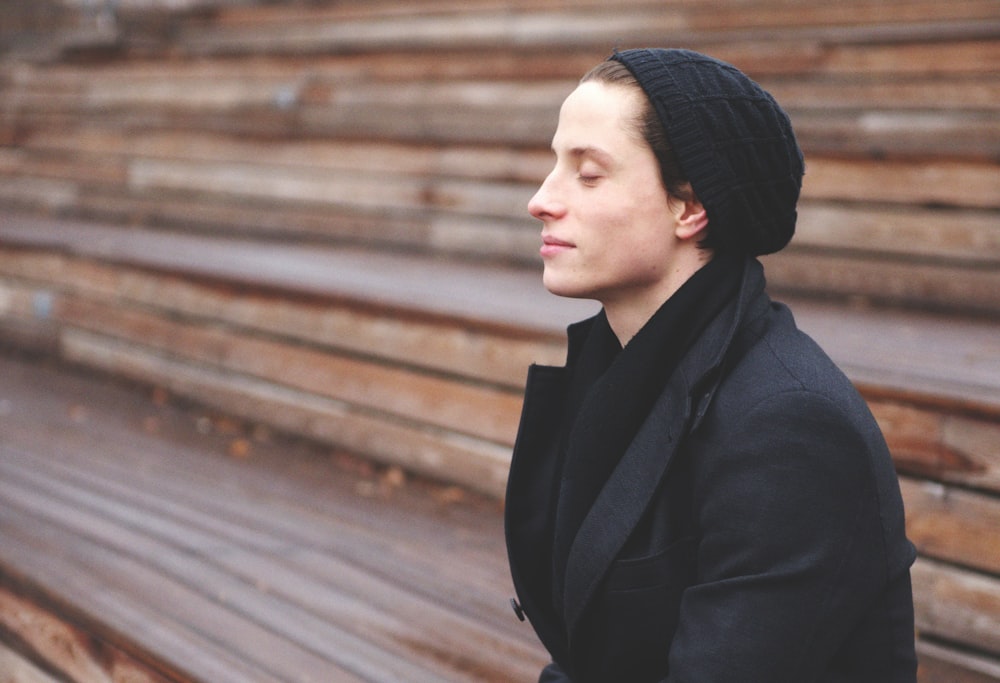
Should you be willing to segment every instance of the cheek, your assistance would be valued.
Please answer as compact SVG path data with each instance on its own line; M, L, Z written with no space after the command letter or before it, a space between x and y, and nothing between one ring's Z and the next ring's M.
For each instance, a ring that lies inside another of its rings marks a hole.
M619 233L624 230L628 230L644 212L642 202L632 195L624 188L609 185L606 189L602 189L601 194L591 196L587 212L588 218L588 223L609 232Z

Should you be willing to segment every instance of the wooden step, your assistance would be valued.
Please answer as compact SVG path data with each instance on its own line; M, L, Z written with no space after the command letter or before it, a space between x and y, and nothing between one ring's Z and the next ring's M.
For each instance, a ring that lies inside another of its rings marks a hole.
M314 249L72 223L17 222L0 220L0 235L10 247L0 254L8 316L18 324L43 323L68 357L194 396L203 394L249 418L268 419L268 406L281 406L269 417L281 427L339 441L340 445L498 494L502 492L507 454L515 434L525 370L531 362L561 364L564 326L595 311L593 303L560 300L545 293L534 271L354 249ZM1000 369L996 322L938 314L895 311L795 299L793 307L802 326L824 345L872 401L904 463L915 472L995 487L989 425L1000 413ZM974 435L963 443L955 433Z
M415 481L381 480L348 457L334 458L305 444L255 437L247 453L235 458L219 447L238 435L229 427L202 429L200 419L125 388L4 359L5 436L0 451L3 546L0 562L0 632L36 646L36 655L69 680L95 680L98 671L122 676L127 666L140 681L400 681L505 681L530 677L544 662L540 647L506 605L510 587L503 550L499 509L491 502ZM47 625L55 619L69 621L66 635Z
M98 426L135 411L134 397L87 427L89 383L58 384L78 397L59 420L13 426L0 396L0 511L5 542L0 557L0 665L33 680L295 680L301 666L317 680L450 680L531 680L542 658L531 634L494 610L506 570L493 545L499 511L458 531L434 506L470 490L501 498L527 365L562 363L565 325L592 313L594 305L551 298L538 283L538 229L524 205L548 170L559 103L585 71L617 46L676 44L702 50L738 65L776 95L792 118L808 163L797 234L787 251L765 260L771 293L791 303L800 325L826 347L862 391L887 437L901 480L914 543L921 683L999 682L997 556L991 538L1000 499L1000 298L1000 128L1000 14L996 0L856 0L827 4L798 0L742 0L608 3L598 0L371 0L360 4L230 0L102 5L13 0L0 33L0 343L138 382L212 414L197 420L220 458L172 442L156 409L122 431ZM322 458L254 461L272 429L366 457L345 474ZM405 471L443 482L407 499L402 519L370 505L397 492ZM475 634L477 654L470 654L434 630ZM92 437L90 453L79 452L81 428Z

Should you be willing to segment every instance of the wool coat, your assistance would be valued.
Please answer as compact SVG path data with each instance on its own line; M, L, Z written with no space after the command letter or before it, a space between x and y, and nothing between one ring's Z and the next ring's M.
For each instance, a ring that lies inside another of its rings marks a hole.
M508 484L505 519L508 554L517 598L512 603L520 619L526 617L553 658L538 680L549 683L912 683L916 678L912 598L909 571L916 552L905 536L902 498L889 453L873 416L848 379L810 338L797 329L789 309L767 297L761 263L747 258L737 295L712 319L678 362L649 414L588 508L575 515L558 515L552 502L562 472L558 454L560 414L570 380L568 367L531 366ZM588 329L588 321L569 328L569 359L577 354ZM564 557L553 557L553 535L568 534L571 539ZM556 519L582 519L577 529L556 529ZM554 581L553 566L566 570Z

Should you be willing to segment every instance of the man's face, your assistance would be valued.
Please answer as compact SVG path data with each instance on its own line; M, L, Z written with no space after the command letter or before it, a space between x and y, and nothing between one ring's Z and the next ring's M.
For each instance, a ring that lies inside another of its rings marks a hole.
M544 262L543 283L549 291L560 296L597 299L607 307L637 304L647 308L650 301L661 302L669 296L676 220L660 178L660 171L653 153L636 129L643 95L633 88L586 81L570 94L562 106L552 146L556 158L555 166L528 204L529 213L543 222L541 255Z

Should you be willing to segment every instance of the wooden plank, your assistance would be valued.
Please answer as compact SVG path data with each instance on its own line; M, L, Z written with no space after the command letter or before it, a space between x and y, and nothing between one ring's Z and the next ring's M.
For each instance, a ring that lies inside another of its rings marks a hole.
M132 683L166 683L177 678L168 678L147 662L142 662L119 649L95 639L93 635L68 623L64 619L0 585L0 632L5 633L5 640L17 639L30 654L33 659L42 661L48 669L56 669L60 676L77 683L102 683L106 681L128 681ZM0 644L0 670L8 680L23 683L55 683L55 679L14 651Z
M223 194L233 199L248 198L282 201L301 201L389 213L400 210L438 209L457 214L509 218L514 207L518 217L523 221L524 207L536 189L534 184L514 183L483 183L477 180L437 180L426 177L378 174L369 175L356 171L298 169L260 164L252 166L215 162L199 162L140 159L129 164L129 187L145 192L167 190Z
M370 595L393 594L392 586L372 578L360 586L350 578L359 571L340 563L343 574L330 573L318 581L285 566L275 553L288 552L288 541L276 536L262 547L235 547L230 534L213 534L184 521L146 512L140 501L121 501L102 492L95 495L79 482L65 483L56 478L36 475L9 457L3 464L5 474L25 489L43 492L47 516L58 516L60 524L118 551L155 563L156 570L203 591L216 600L280 633L285 637L365 677L388 681L399 680L464 680L448 667L442 668L434 655L436 648L474 650L468 644L473 641L486 650L494 652L506 643L467 619L459 619L429 603L409 600L406 592L398 591L402 604L363 600L355 589L363 587ZM502 661L478 656L474 662L486 680L502 680L504 667ZM297 669L289 659L280 674L289 676ZM76 510L79 521L66 519L67 510ZM422 614L420 619L407 619L408 610ZM464 647L453 638L460 636L467 639Z
M872 406L884 430L898 464L903 470L925 474L929 473L945 479L997 490L997 469L995 447L998 429L992 423L956 416L943 415L939 412L891 403L877 399L877 393ZM451 466L432 470L425 465L421 469L439 476L445 471L452 472ZM162 381L169 371L165 370L157 375L143 378L149 381ZM502 464L493 478L499 486L504 478ZM843 349L835 345L831 349L835 355L843 355ZM265 416L269 413L263 406L257 415ZM199 393L188 390L186 394L197 398ZM238 404L239 400L232 400L232 405ZM880 336L873 331L872 338ZM414 463L405 463L412 468Z
M238 84L261 79L250 69L242 73L192 78L190 74L164 74L158 79L112 73L86 75L96 89L108 80L124 78L119 95L89 94L77 116L100 115L104 121L117 120L134 128L144 120L196 128L211 116L234 133L250 133L257 124L264 133L275 125L295 124L310 126L315 134L354 136L363 133L413 141L448 140L449 125L452 138L462 142L500 141L509 144L544 144L551 133L559 103L575 79L552 81L498 81L496 75L479 74L479 80L463 81L453 77L443 84L414 77L402 84L352 83L311 75L307 86L299 83L303 77L293 74L275 76L273 82L256 85L253 95L242 96ZM860 85L847 81L790 84L789 107L807 152L837 149L868 153L941 153L974 155L988 160L996 144L988 115L954 111L961 102L968 109L994 109L996 80L961 82L924 77L929 80L883 83L868 77ZM30 95L19 96L26 113L64 109L72 103L60 92L33 102ZM884 111L898 104L888 99L898 91L904 107L915 111L900 113ZM213 111L206 111L200 93L206 89L216 98ZM385 120L374 121L364 113L377 106ZM985 151L977 148L971 141L978 137L988 141ZM948 116L931 113L942 108L953 110ZM775 88L780 98L784 81L776 81ZM235 84L227 89L216 82L221 80ZM939 141L952 137L950 148ZM830 114L849 106L853 111ZM947 89L962 93L953 98Z
M431 207L458 213L523 218L525 205L539 179L522 182L469 179L435 180L422 176L304 168L266 163L228 163L221 161L136 158L128 166L128 186L134 190L182 190L199 194L211 192L232 196L352 206L373 209L415 209ZM997 209L1000 205L1000 191L993 180L997 171L995 163L970 159L908 160L898 159L870 161L812 155L802 191L805 199L865 201ZM391 108L369 103L332 108L318 107L316 120L305 110L303 120L327 128L350 128L355 134L370 124L369 108L376 105L384 114L366 134L383 135L400 140L413 139L462 141L473 137L483 142L483 135L466 136L462 131L465 124L450 115L457 109L436 111L430 118L421 118L402 106L395 117ZM489 136L505 136L504 129L522 131L525 122L517 115L490 129ZM483 117L467 112L461 114L470 132L483 126ZM881 134L872 137L868 148L893 149L892 141ZM544 174L546 167L540 155L531 161L532 174ZM976 134L968 142L988 150L992 142ZM529 130L543 130L546 141L550 133L547 126L529 125ZM61 179L65 171L37 169ZM554 106L546 108L545 118L550 118ZM118 177L116 170L105 180ZM80 171L74 171L70 177L80 177Z
M515 154L510 148L474 148L469 143L546 144L554 128L554 116L566 86L560 83L550 103L525 108L509 101L500 109L456 105L450 110L434 104L423 109L422 117L404 105L379 102L368 105L308 105L303 114L317 126L316 134L356 136L363 132L384 138L385 144L374 144L362 139L310 143L234 142L229 134L208 135L195 129L155 135L135 129L105 136L103 148L92 139L87 146L94 156L81 154L82 149L46 149L48 157L61 156L63 161L24 156L4 163L6 173L125 184L125 161L104 157L112 153L129 155L131 185L141 187L143 182L196 191L236 192L244 196L330 203L321 190L326 186L334 197L352 188L360 171L378 172L382 178L414 177L417 190L432 183L427 178L440 176L470 180L487 179L500 185L524 181L534 187L548 173L551 155L536 149ZM924 164L928 158L961 159L989 164L1000 150L1000 138L989 112L831 112L824 102L816 102L817 110L792 110L800 142L810 158L838 154L900 161L912 156ZM374 123L363 116L370 106L382 110L383 118ZM523 203L516 198L499 212L508 216L513 208L523 213ZM229 129L247 128L246 112L240 112ZM448 144L446 149L430 149L421 145L432 138ZM273 176L283 182L271 190L264 180ZM86 168L103 169L99 176L85 176ZM184 181L184 173L191 173L199 183ZM388 204L392 206L392 183L388 183ZM232 186L240 180L248 183L247 189ZM27 141L22 149L39 149ZM489 132L476 134L477 125ZM292 192L284 186L296 182Z
M437 432L417 425L388 420L382 416L348 411L343 405L322 397L231 374L223 374L209 367L196 367L170 360L137 348L111 344L108 339L79 332L63 333L61 350L66 359L134 380L166 387L173 393L232 414L366 456L377 462L401 466L436 479L443 479L495 496L502 496L509 467L509 448L456 434Z
M390 217L401 212L435 211L448 216L476 216L510 221L512 232L532 224L523 208L541 180L456 179L421 175L389 175L373 167L371 173L262 163L140 158L129 163L128 184L132 191L146 193L170 191L196 197L212 194L232 200L244 199L257 202L304 203L317 207L330 206ZM868 209L857 202L873 201L977 208L995 211L1000 205L1000 194L992 181L998 169L991 163L945 161L886 161L878 163L817 158L811 159L803 194L803 208L808 210L809 204L847 199L854 214ZM995 243L996 231L979 227L993 214L964 213L950 218L971 217L969 225L953 220L966 235L963 240L976 239L985 244ZM28 171L88 182L85 159L60 169ZM892 218L892 210L875 206L871 217L891 216L895 226L914 210L906 208ZM547 166L540 161L531 170L541 173Z
M898 44L868 45L831 51L827 66L828 71L855 74L893 74L899 76L914 74L978 73L995 75L1000 58L1000 43L995 39L996 22L998 18L995 5L983 18L982 26L988 29L981 39L936 41L916 39Z
M32 287L28 287L13 283L0 281L0 316L21 318L25 319L43 316L50 311L54 298L45 296Z
M1000 132L995 124L997 112L964 112L949 113L921 111L879 111L875 109L843 113L819 110L826 104L817 101L815 111L790 110L798 142L808 156L848 155L878 159L934 158L973 160L990 164L1000 154Z
M852 310L793 300L800 323L829 349L854 379L874 389L902 391L906 395L938 396L965 409L983 410L1000 403L995 388L1000 382L996 377L994 332L990 325L948 317L897 312L887 319L880 311ZM354 281L351 259L313 271L319 282L330 282L328 275L340 268L351 284L361 284L355 298L369 306L380 300L393 303L392 310L429 311L444 303L444 296L462 281L463 273L446 269L423 281L423 295L411 300L392 292L392 282L404 283L410 295L414 279L405 274L421 272L410 263L389 259L382 271L378 261L366 260L370 267ZM536 276L521 272L519 281L505 279L507 274L474 270L469 273L469 292L481 291L486 281L499 295L477 305L478 315L463 319L482 322L490 316L488 306L519 305L516 317L524 333L531 331L532 307L538 307L538 319L548 318L547 332L557 343L561 338L559 317L568 322L588 314L561 300L550 300L554 308L546 309L541 298L523 287L536 281ZM81 287L113 298L120 284L113 269L57 257L31 257L18 250L4 260L4 271L27 278L49 278L66 286ZM207 256L215 267L224 262L212 259L211 246L195 240L189 248L180 248L183 242L151 243L141 253L165 256L171 248L192 268L199 257ZM788 278L782 264L788 264L791 252L767 263L772 283L786 284L790 279L806 280L818 269L807 270L797 278ZM81 231L79 245L95 246L119 233ZM251 268L257 275L257 287L265 283L264 273L275 273L276 261ZM35 240L46 235L43 222L27 223ZM227 265L234 265L240 257L231 249L225 251ZM326 292L351 300L351 290L333 289ZM285 262L300 270L308 261L291 259ZM65 224L55 236L67 238L73 233ZM962 354L955 355L955 339L961 339ZM869 272L882 278L885 264ZM145 241L139 241L135 247L145 247ZM120 238L115 247L126 246ZM217 276L233 277L226 271ZM374 278L380 271L383 281Z
M547 174L552 163L550 151L508 149L480 146L457 146L441 147L422 144L400 144L389 141L320 139L310 140L249 140L201 131L110 131L83 121L76 128L57 130L38 130L23 138L19 149L54 153L106 155L121 157L198 161L254 165L265 159L268 166L410 175L422 177L434 176L473 179L537 182Z
M29 155L21 152L14 158L10 155L0 155L0 173L4 176L39 178L49 180L67 180L78 183L120 185L125 183L127 170L124 164L110 159L104 155L87 155L55 153Z
M10 680L22 683L58 683L58 682L17 652L0 642L0 668ZM136 683L142 683L140 678L136 677Z
M903 477L900 482L906 506L906 520L907 534L916 546L921 556L943 560L986 573L996 573L1000 565L1000 547L983 541L994 536L1000 525L1000 500L983 494L963 491L935 482L919 482Z
M118 586L133 590L171 617L207 630L237 654L282 679L340 677L352 681L440 681L440 672L432 674L418 663L388 656L373 642L348 633L301 607L288 604L256 586L225 574L203 561L165 545L147 533L139 533L102 515L47 495L44 499L44 512L38 507L32 511L43 527L50 522L66 528L62 535L79 537L80 541L66 540L65 549ZM6 481L0 487L8 505L26 506L31 488L22 481L18 491L10 490ZM5 462L6 477L13 474ZM197 548L199 555L210 551Z
M31 288L27 288L15 283L7 282L0 275L0 344L13 348L29 350L36 353L58 355L58 326L48 314L55 299L44 292Z
M952 160L916 161L891 160L872 162L814 156L807 161L808 169L803 182L802 197L812 199L859 201L869 201L995 209L1000 208L1000 184L995 181L1000 168L996 162L983 162Z
M497 503L414 479L371 490L370 484L384 477L369 465L299 440L254 436L252 449L240 458L226 455L228 441L252 430L222 415L213 419L176 410L155 393L155 404L132 390L95 383L94 378L62 376L51 368L42 370L45 387L60 386L59 399L23 391L23 382L39 374L38 367L7 363L8 385L21 387L5 418L9 442L29 469L47 471L49 477L129 503L158 519L164 518L226 538L229 545L266 549L308 548L307 554L281 553L284 560L313 566L321 556L336 556L374 577L384 577L460 614L468 614L528 644L535 641L506 609L497 611L498 593L509 590L510 578L497 539L503 534ZM428 544L450 549L446 566L441 566L441 555L427 551ZM44 444L45 455L39 463L30 452Z
M263 683L278 683L276 679L246 660L221 651L205 633L177 627L165 614L151 607L147 599L130 597L118 587L107 584L107 578L81 559L76 565L52 561L54 543L61 543L63 536L54 535L52 527L35 518L28 518L23 522L30 531L26 533L17 527L16 508L5 509L3 571L5 584L10 584L17 593L44 594L41 598L61 620L79 622L88 630L98 633L98 639L120 649L148 653L142 656L157 660L167 680L182 682L214 681L218 683L234 683L254 680ZM161 583L148 597L162 596L165 588ZM54 557L59 557L58 545Z
M926 397L939 396L966 409L985 410L1000 403L996 392L995 337L990 325L955 318L897 312L889 319L878 311L853 310L793 301L803 327L816 335L855 379L873 389L878 387ZM286 260L245 261L258 286L266 283L281 284L280 265L294 266L298 275L307 275L326 293L375 305L380 301L395 310L431 312L461 303L446 299L456 293L480 293L486 281L500 295L490 298L474 297L463 320L484 322L508 305L512 307L510 318L525 332L535 329L532 320L549 320L541 329L561 340L560 320L580 319L590 312L569 302L541 297L527 285L542 291L535 275L502 272L438 267L422 272L419 259L402 260L365 257L366 270L357 271L358 256L331 260L310 269L314 255L291 250ZM214 254L215 243L197 240L152 241L147 234L130 244L114 231L78 231L63 223L56 234L42 222L31 221L21 224L33 240L66 239L84 249L99 247L106 241L116 249L135 248L135 255L166 257L173 251L184 263L187 275L212 273L235 283L247 280L238 270L243 251L231 246ZM832 263L848 274L865 273L876 285L861 294L895 294L885 281L889 267L884 263L872 264L859 272L857 259L815 261L816 257L801 253L795 261L791 252L767 261L771 283L779 289L791 282L809 282ZM67 280L59 272L71 266L65 258L30 259L21 251L6 259L5 271L23 277L51 277L56 282L74 282L91 290L98 284L112 297L117 286L111 269L98 270L84 261L77 262L80 276ZM826 283L823 291L859 291L857 281L846 281L838 288ZM907 282L911 268L888 282ZM955 338L961 339L963 353L955 356ZM941 288L953 288L956 283L941 277ZM128 252L117 251L112 260L125 261ZM968 281L969 273L956 273L953 281ZM804 270L796 275L788 266L797 262ZM985 287L981 297L986 300L996 288ZM160 261L159 268L170 267L172 261ZM19 233L11 231L4 234L11 240ZM271 246L269 256L276 257L278 249ZM203 271L198 260L205 260Z
M908 404L946 413L994 421L1000 416L1000 381L996 324L987 321L981 328L978 320L951 315L937 315L921 312L880 309L787 298L800 328L817 340L869 399ZM955 441L946 447L974 452L980 447Z
M564 357L564 339L555 333L550 339L460 325L444 320L402 314L390 315L349 303L300 301L250 292L237 292L204 283L193 283L182 278L151 274L136 270L105 267L117 277L113 297L104 292L86 291L83 278L60 278L61 285L90 296L98 295L101 306L117 306L128 303L162 311L164 315L222 322L256 334L278 335L301 342L384 359L389 363L429 368L520 390L527 367L533 362L560 365ZM11 293L17 302L16 310L23 316L30 316L32 295L27 289ZM73 274L72 265L60 269L65 274ZM89 271L79 271L85 277Z
M43 300L45 315L51 315L53 300L60 288L73 287L92 296L114 297L118 280L113 266L73 258L55 251L45 252L41 251L29 252L11 248L0 249L0 260L3 264L3 274L16 281L7 284L14 289L23 288L28 283L33 283L36 292L31 296Z
M110 309L80 301L64 301L60 306L59 316L70 326L122 340L200 367L208 366L253 377L281 386L342 402L353 411L370 414L386 414L389 419L411 421L506 445L513 444L522 398L520 393L496 387L471 385L459 375L443 376L431 375L416 369L387 365L384 360L337 355L329 349L310 349L291 343L249 337L233 331L171 321L142 312Z
M793 245L797 248L841 250L866 253L872 257L918 257L923 261L959 261L983 265L1000 263L1000 222L995 211L969 211L929 208L893 207L810 201L800 202Z
M917 641L917 651L919 664L918 679L921 683L994 683L1000 679L1000 661L923 641Z
M158 186L155 198L112 198L92 190L73 202L83 211L99 212L127 223L144 214L153 220L223 226L244 232L296 231L396 243L455 252L472 252L524 261L534 261L537 235L522 206L533 185L516 191L516 196L490 195L480 192L486 187L471 183L456 184L440 183L440 188L423 199L445 205L455 201L473 208L480 199L494 203L492 211L505 217L492 221L475 216L451 217L448 210L426 215L396 216L381 206L355 207L356 211L331 211L331 206L303 209L295 204L276 200L273 207L256 195L235 206L223 197L202 201L178 191L175 201L165 203L166 191ZM994 212L887 207L803 200L794 245L855 250L863 243L865 251L916 255L937 260L961 258L976 261L996 261L1000 252L1000 234ZM199 186L180 169L176 175L191 191L199 191ZM254 153L250 146L237 152L240 165ZM275 170L255 169L263 185ZM402 165L408 155L402 152L385 160ZM530 169L540 173L549 163L547 157ZM381 165L377 161L367 166L375 173ZM464 169L453 168L446 173L464 174ZM190 142L200 145L202 141L196 137Z
M993 577L972 572L922 557L913 566L911 572L913 580L917 629L922 637L932 637L974 648L993 657L1000 655L1000 581Z
M209 130L220 137L283 138L298 135L315 138L338 138L355 145L371 138L385 140L390 146L428 144L467 147L474 145L487 145L547 147L554 129L561 96L546 104L522 105L512 100L499 107L461 106L446 108L433 104L412 108L386 101L366 105L357 103L343 105L327 102L306 103L296 109L281 113L262 108L207 115L191 110L168 111L158 108L138 107L102 114L104 123L120 129L124 138L139 135L144 131L168 128L192 135ZM889 110L842 111L822 109L824 102L816 101L814 109L791 109L801 143L808 156L848 155L853 157L927 160L937 158L991 162L997 146L995 127L990 127L990 113ZM45 131L69 128L90 117L86 114L55 116L46 111L31 122ZM369 108L378 108L382 114L375 120L364 117ZM556 88L567 93L572 87L561 83ZM467 158L474 159L478 149Z
M79 596L74 599L87 605L85 609L93 614L101 614L102 592L119 594L127 604L146 603L144 619L149 624L172 622L200 634L202 638L231 652L231 658L244 661L242 679L234 675L239 669L217 679L208 678L202 680L247 680L280 681L283 677L273 670L282 663L294 672L293 677L340 676L346 681L361 683L365 676L352 676L350 672L279 636L239 614L240 610L225 605L221 594L213 598L204 594L208 586L193 588L167 576L163 571L106 546L94 538L103 524L93 516L77 511L75 519L86 519L97 526L81 533L70 528L61 528L50 516L62 507L50 500L54 508L44 515L34 510L29 522L20 522L20 529L9 529L5 537L5 557L21 566L29 566L39 581L49 585L58 585L69 571L65 563L54 563L46 572L31 564L30 554L38 553L42 559L52 555L52 549L27 546L21 528L32 527L57 539L63 551L73 557L77 572L96 587L97 596ZM193 661L176 663L194 668L222 668L211 660L210 648L204 646L204 652L195 652ZM6 505L24 514L20 501L26 492L12 490L6 481L0 487ZM63 585L68 592L81 581L71 581ZM373 680L394 681L370 671ZM159 556L165 560L171 557L167 552Z
M265 52L305 53L319 51L355 51L427 49L431 46L496 48L505 44L537 44L558 45L601 42L610 43L615 35L647 35L653 25L659 33L678 33L687 23L679 12L668 13L641 9L626 13L583 9L572 14L555 13L512 14L508 12L484 13L474 12L409 16L394 16L333 22L309 20L273 22L266 33L259 31L256 26L211 26L182 28L178 40L179 48L192 55Z
M1000 493L1000 451L995 447L1000 441L1000 423L966 417L947 411L902 404L891 400L869 397L868 402L884 434L897 467L902 472L928 477L938 482L955 483Z
M993 263L980 265L960 262L892 259L851 251L849 243L842 252L799 249L794 244L784 252L762 258L769 280L775 291L782 296L852 299L863 305L867 304L943 312L953 315L968 314L992 317L1000 310L1000 302L995 293L1000 290L1000 272Z
M755 5L752 9L730 8L724 15L733 17L731 23L718 30L720 14L715 8L657 7L638 7L627 13L618 8L579 8L573 14L551 11L512 13L508 11L457 11L408 16L388 16L329 21L319 17L300 18L286 17L269 23L267 31L260 31L256 24L192 26L182 30L178 41L185 51L199 55L269 51L282 52L424 49L428 46L497 47L505 40L520 45L548 45L613 44L616 36L629 35L634 42L672 42L671 36L685 34L724 33L727 28L744 40L772 34L779 29L787 33L798 29L818 34L817 26L849 27L853 35L883 35L904 32L915 39L931 17L940 31L951 22L950 35L976 33L983 23L997 18L994 5L980 1L956 3L953 11L942 17L943 9L924 2L909 16L904 5L891 8L904 18L897 21L887 9L864 2L845 12L843 7L812 6L808 13L800 6L791 12L784 6L773 12ZM825 38L839 34L828 28Z
M227 195L231 201L264 196L271 200L288 201L304 201L371 209L416 209L423 205L426 191L422 180L406 177L366 176L358 173L309 171L277 167L248 167L217 162L190 162L141 159L130 164L128 181L131 188L142 191L179 190Z
M13 681L20 683L59 683L32 663L13 650L0 643L0 670ZM136 683L141 683L141 679L136 678Z
M60 458L53 461L55 463L61 462L63 460ZM151 481L155 481L157 477L153 475L150 479ZM224 500L227 498L224 496L219 498L221 499L219 500ZM95 429L99 430L100 428L101 427L95 425Z
M702 5L697 13L691 13L701 21L691 21L691 28L695 30L717 30L721 28L740 28L760 26L785 28L786 29L821 26L862 26L895 22L902 24L913 22L951 21L961 19L997 19L997 11L987 3L974 1L968 2L957 2L946 7L927 2L874 3L869 1L839 3L835 5L807 5L800 3L759 3L734 5L723 12L718 12L715 6L707 7Z
M337 87L361 87L381 82L454 81L518 81L559 80L571 89L576 79L610 52L606 44L583 47L565 47L539 55L537 51L520 51L508 45L502 51L477 51L474 60L466 52L435 44L433 53L318 54L307 58L290 55L247 54L239 60L208 58L191 61L159 60L125 61L83 66L59 62L42 67L20 65L13 71L0 62L0 74L8 73L9 88L18 94L19 111L29 114L43 105L61 110L88 106L88 88L115 87L124 99L133 86L139 94L149 90L158 82L184 96L181 83L200 93L216 80L233 88L222 90L230 102L238 101L241 87L260 104L278 104L279 96L296 95L303 102L315 102L315 95ZM712 42L695 35L684 42L736 64L777 93L788 93L787 107L796 104L795 89L804 83L830 95L819 100L835 100L839 87L847 93L863 92L874 99L857 98L862 108L880 104L888 94L924 88L931 94L941 88L958 88L955 101L924 98L927 108L951 108L971 97L982 107L995 109L996 103L975 90L971 83L995 84L1000 57L994 40L952 42L943 36L917 44L888 42L876 45L854 45L836 41L818 44L813 40L782 33L763 41L723 39ZM885 86L884 93L868 91L875 83ZM222 97L206 92L205 99Z
M296 5L288 6L246 6L237 4L222 11L213 16L213 21L219 25L236 26L243 24L266 25L291 21L304 22L346 20L363 18L372 19L428 13L451 13L463 10L489 12L504 10L520 12L565 9L565 2L558 0L479 0L473 6L453 0L423 0L417 9L412 3L382 0L373 0L361 6L345 5L316 7ZM795 8L806 11L814 7L799 0L782 0L778 2L761 1L755 4L763 8ZM584 9L602 8L606 6L597 0L579 0L573 4L575 8ZM624 4L633 9L658 6L651 0L630 0ZM730 0L721 0L717 3L720 8L736 9L744 4ZM698 7L698 3L688 0L679 0L675 4L679 7ZM886 4L904 7L914 4L911 0L895 1Z
M517 206L511 206L509 219L451 214L447 211L413 210L403 215L387 214L376 206L369 209L331 206L313 207L299 203L259 201L250 197L236 204L225 197L193 197L188 193L161 191L154 194L127 196L92 190L73 200L73 208L84 216L105 222L207 229L239 239L334 240L377 248L392 247L457 256L472 254L537 268L537 228L528 216L518 216ZM782 254L781 259L801 248L847 253L901 264L912 262L908 300L918 301L923 293L920 269L931 271L936 261L949 270L950 289L963 285L963 263L972 266L973 279L976 266L989 268L998 262L998 224L993 212L931 208L892 207L804 200L800 205L798 226L792 249ZM801 281L808 287L811 278Z
M59 211L72 208L77 201L80 191L76 183L59 180L12 177L0 177L0 199L7 207L24 207L45 212Z
M372 19L388 16L402 16L420 13L445 13L466 10L491 11L504 10L521 12L566 9L565 0L479 0L472 6L459 0L423 0L418 7L400 0L373 0L361 6L351 5L326 7L294 6L251 6L235 3L214 15L212 19L221 25L264 24L293 20L302 21L341 20L366 17ZM847 5L852 10L860 10L888 12L889 8L899 12L919 12L919 16L926 19L947 18L955 15L925 1L903 0L886 0L882 3L871 0L855 0ZM806 0L759 0L753 4L765 11L798 10L807 22L827 13ZM730 10L745 9L746 3L739 0L718 0L714 7ZM577 0L572 6L582 9L603 8L607 5L599 0ZM623 6L636 8L661 6L654 0L628 0ZM675 6L698 9L704 6L696 0L676 0ZM980 6L987 10L994 9L980 1Z
M967 76L953 75L944 80L934 74L920 73L904 77L892 71L882 74L871 74L860 72L826 76L802 73L780 77L761 77L760 82L791 113L797 135L801 135L804 127L810 125L807 115L815 111L817 119L816 128L823 123L822 114L845 110L884 112L991 112L1000 107L1000 80L993 74Z
M106 470L101 477L62 466L52 467L35 459L22 459L29 471L19 469L14 476L26 478L72 504L114 519L135 508L139 513L122 520L148 537L161 539L185 552L200 553L203 547L226 548L205 559L205 563L266 592L270 596L307 610L327 623L364 637L367 642L383 648L389 656L423 662L432 669L436 660L449 663L439 674L447 678L454 667L476 681L503 681L532 674L537 648L519 647L506 630L500 632L398 584L392 570L374 573L330 552L312 552L325 560L321 572L318 563L301 564L296 561L298 542L283 532L271 531L266 516L244 504L232 524L220 517L210 497L188 495L161 501L163 492L151 481L108 482ZM331 533L344 533L326 524L317 526L309 548L322 544ZM427 546L410 538L401 538L393 542L410 546L404 554L419 553ZM474 567L461 547L453 553L452 561ZM386 554L383 563L405 562L404 558L393 560ZM528 661L532 666L518 670L518 663ZM247 528L257 532L248 539Z
M511 590L501 550L502 523L495 503L466 499L466 503L445 503L418 481L391 490L391 500L361 492L358 470L349 470L299 442L258 442L251 456L232 459L215 450L216 437L194 428L194 420L161 403L155 408L121 387L111 393L83 377L71 382L49 373L37 386L61 388L58 392L36 389L19 393L5 419L9 437L0 465L6 474L0 486L7 501L0 522L12 522L11 514L29 507L33 516L24 519L24 539L48 544L48 552L30 552L17 561L52 565L35 578L45 582L67 571L83 579L92 568L105 569L99 580L115 577L118 595L151 602L121 591L132 584L140 587L148 570L131 571L139 558L152 558L159 571L184 577L206 563L263 593L267 600L307 600L311 610L321 609L338 589L357 599L360 589L377 591L360 609L381 604L389 621L429 604L426 619L408 618L386 624L389 631L424 628L418 639L434 639L434 626L473 618L479 625L440 634L443 643L453 637L456 650L439 662L446 672L434 681L503 681L530 676L543 662L540 646L507 609L503 592ZM212 604L229 605L245 616L265 598L244 601L238 592L218 592L217 577L195 584ZM432 660L440 650L401 642L410 660ZM9 391L35 376L16 366L3 369ZM288 609L267 613L266 622L283 634L295 632L282 624ZM281 572L293 571L303 585L280 585ZM334 623L353 623L347 611L326 615ZM44 558L51 551L80 561L53 562ZM210 631L219 642L237 637L226 630ZM150 408L163 424L150 431L148 417ZM195 609L184 621L190 625L206 618ZM273 650L259 653L273 665L280 661ZM97 541L104 550L92 559L88 547ZM490 639L494 652L484 654L480 637ZM310 585L320 591L292 598ZM385 635L366 633L374 643ZM30 453L44 443L45 454ZM265 680L251 675L242 680Z
M145 230L124 231L114 226L68 220L53 221L30 215L0 214L0 235L6 244L73 253L87 260L97 260L218 281L244 289L281 292L285 296L320 296L358 302L384 310L418 311L428 316L442 316L466 324L518 330L522 334L562 332L565 325L593 314L595 307L592 302L559 298L546 292L536 274L527 277L523 268L465 260L443 260L424 255L409 255L344 246L324 251L300 244L278 244L268 241L234 240L180 233ZM483 297L483 282L506 296Z

